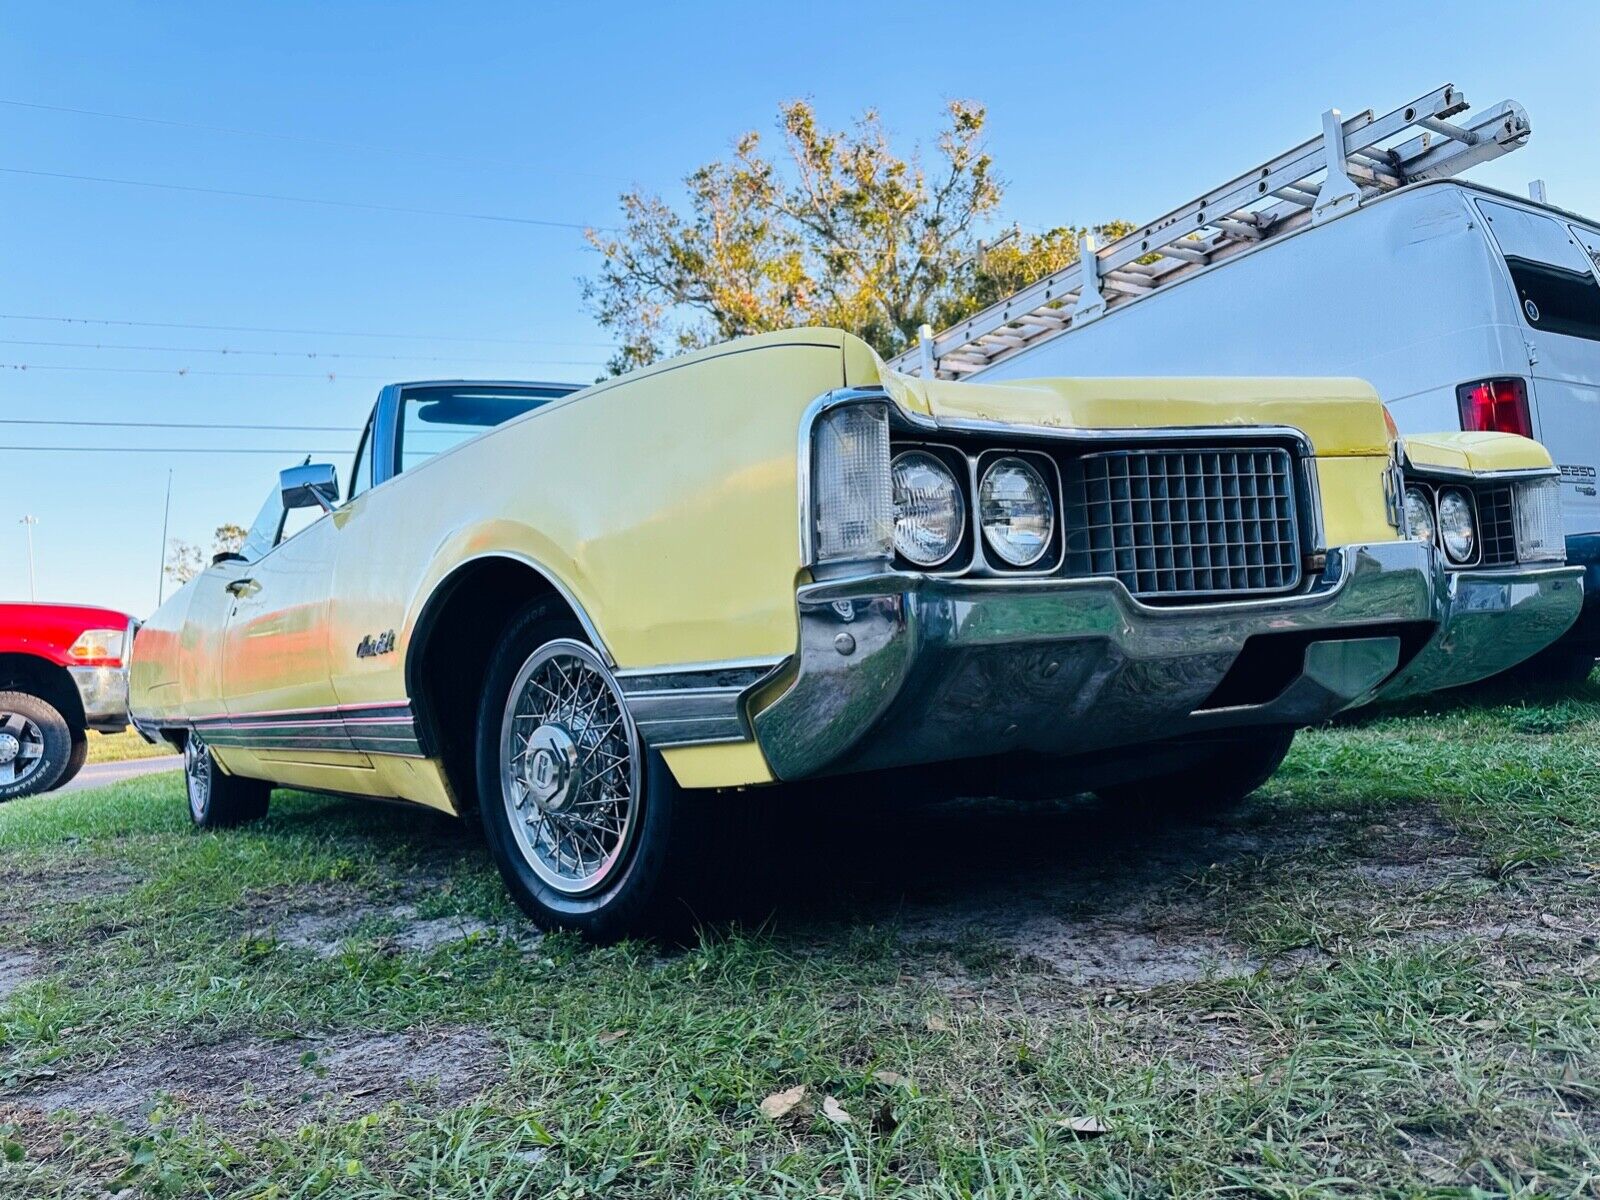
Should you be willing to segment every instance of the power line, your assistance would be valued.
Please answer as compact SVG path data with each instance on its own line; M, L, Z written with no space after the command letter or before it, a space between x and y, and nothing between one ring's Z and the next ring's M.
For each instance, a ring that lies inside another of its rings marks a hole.
M319 373L291 372L198 370L190 368L129 367L81 365L26 364L0 363L0 369L20 372L37 371L56 371L190 376L298 379L334 382L345 380L392 382L389 375L366 375L329 372Z
M310 454L316 455L323 454L338 456L352 454L355 448L319 449L303 447L289 449L273 448L140 447L122 446L78 446L0 446L0 454L13 453L113 453L122 454L145 453L174 454L267 454L296 456Z
M185 353L316 359L342 359L401 362L468 362L480 364L604 366L602 360L569 360L547 359L520 360L445 356L391 355L320 351L279 350L271 349L164 346L136 344L98 343L20 339L0 339L0 345L98 350Z
M362 427L354 426L185 422L120 421L78 419L54 419L0 418L0 425L49 426L109 428L152 429L267 431L299 431L359 433Z
M403 156L413 156L502 169L529 169L529 162L477 158L419 148L409 148L298 134L224 126L8 99L0 99L0 105L98 118L248 137L254 137ZM622 177L562 168L563 174L619 182Z
M387 332L323 330L313 329L162 322L49 315L0 314L0 320L6 320L105 325L112 326L233 332L288 334L462 343L571 346L615 349L617 343L526 339L493 338Z
M440 210L349 201L176 184L153 181L103 177L9 167L0 167L0 172L15 175L144 188L235 198L247 198L370 211L436 216L582 231L590 229L614 231L611 227L527 217L448 210Z

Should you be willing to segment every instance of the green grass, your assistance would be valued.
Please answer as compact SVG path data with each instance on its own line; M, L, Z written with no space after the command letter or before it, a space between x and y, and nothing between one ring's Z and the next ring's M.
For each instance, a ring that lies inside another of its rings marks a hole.
M792 793L755 793L805 810L759 847L758 894L735 919L717 918L689 946L636 943L597 949L560 936L529 945L473 832L423 812L280 792L261 825L218 835L190 830L176 776L0 807L0 990L10 961L23 979L0 1004L0 1196L498 1197L1595 1196L1600 1190L1600 686L1583 691L1529 701L1501 691L1432 701L1302 734L1282 772L1237 816L1174 829L1081 805L963 805L871 815ZM40 1112L28 1100L57 1087L99 1099L121 1088L136 1097L114 1113ZM406 1049L437 1044L438 1088L404 1083ZM406 935L440 917L472 918L471 936L418 946ZM763 1097L802 1084L808 1098L776 1122L758 1111ZM1081 1139L1060 1122L1094 1117L1110 1132ZM1162 976L1159 967L1215 954L1218 963ZM853 1121L828 1121L822 1099L834 1097ZM301 1095L346 1097L333 1109Z
M119 733L106 735L95 731L87 732L89 763L113 762L147 758L176 753L170 746L163 744L151 744L130 727Z

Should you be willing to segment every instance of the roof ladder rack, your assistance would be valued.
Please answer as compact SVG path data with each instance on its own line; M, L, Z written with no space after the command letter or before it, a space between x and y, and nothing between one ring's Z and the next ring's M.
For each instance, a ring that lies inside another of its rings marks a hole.
M1469 110L1465 96L1448 84L1380 117L1368 110L1345 120L1336 109L1322 115L1322 133L1174 210L1103 249L1096 249L1092 237L1081 240L1079 261L1040 280L937 335L924 325L918 345L891 360L890 366L904 373L950 379L964 377L1248 250L1299 229L1339 218L1370 200L1413 182L1450 177L1522 147L1532 133L1527 114L1520 104L1507 99L1464 124L1450 119Z

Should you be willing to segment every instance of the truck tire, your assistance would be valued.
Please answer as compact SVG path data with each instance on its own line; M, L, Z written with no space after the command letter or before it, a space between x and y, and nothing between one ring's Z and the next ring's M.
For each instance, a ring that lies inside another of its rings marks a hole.
M217 763L215 757L198 734L191 732L184 742L184 776L191 819L197 827L205 829L227 828L255 820L265 816L269 805L271 785L264 781L247 779L225 773Z
M76 777L86 762L88 753L87 734L82 731L74 731L72 744L65 770L52 786L51 790L59 790Z
M578 624L553 600L529 604L507 627L496 648L477 714L476 774L479 806L488 845L514 901L543 929L570 929L601 943L658 927L666 915L666 892L684 816L682 795L660 755L646 749L624 704L619 685Z
M1096 795L1108 803L1132 805L1179 814L1198 814L1229 809L1257 790L1276 772L1290 749L1296 732L1294 728L1265 728L1255 731L1248 742L1228 742L1215 756L1180 771L1097 790Z
M52 705L40 697L27 692L3 691L0 695L0 802L47 791L58 784L69 763L73 747L72 731L65 717Z

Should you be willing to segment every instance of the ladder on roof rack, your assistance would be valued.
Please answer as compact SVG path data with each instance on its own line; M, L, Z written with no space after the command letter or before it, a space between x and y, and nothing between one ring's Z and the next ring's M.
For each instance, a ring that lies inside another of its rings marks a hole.
M1447 120L1470 108L1466 98L1454 85L1446 85L1380 117L1369 110L1345 120L1336 109L1322 115L1323 133L1170 212L1098 251L1091 237L1082 239L1080 261L1048 276L937 335L924 325L919 344L890 361L895 370L924 377L961 378L1157 291L1175 281L1307 225L1319 224L1355 210L1365 201L1414 182L1451 176L1522 147L1532 132L1526 112L1516 101L1505 100L1464 125Z

